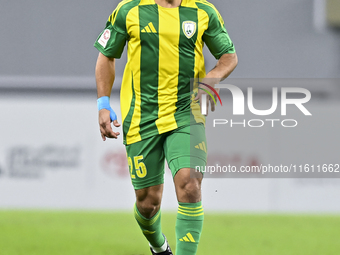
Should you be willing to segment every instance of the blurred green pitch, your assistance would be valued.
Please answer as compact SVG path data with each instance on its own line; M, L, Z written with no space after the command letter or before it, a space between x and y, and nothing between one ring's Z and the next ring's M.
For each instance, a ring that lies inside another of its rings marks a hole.
M0 255L119 255L134 255L141 254L150 255L147 243L144 239L131 213L98 212L36 211L0 211ZM329 255L340 254L340 216L275 215L258 214L254 215L238 214L218 214L206 213L203 233L199 248L198 255L222 254L243 255ZM163 229L174 251L175 243L174 229L176 213L162 213L162 219Z

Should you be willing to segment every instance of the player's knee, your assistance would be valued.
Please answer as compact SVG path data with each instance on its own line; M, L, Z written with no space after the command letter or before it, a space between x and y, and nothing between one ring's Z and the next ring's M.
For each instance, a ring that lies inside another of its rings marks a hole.
M160 207L161 201L161 195L157 192L150 192L150 190L146 191L145 189L145 192L141 191L142 192L136 192L136 201L137 207L140 212L144 217L149 218L156 214Z
M158 211L160 207L160 203L153 203L154 201L149 200L139 201L139 203L137 199L137 207L140 213L146 218L152 218Z
M195 202L200 201L201 195L201 182L199 179L191 178L190 179L182 181L181 185L179 185L179 189L178 192L180 196L180 200L181 200L184 202L188 202L192 203Z
M194 194L200 191L200 187L201 187L199 180L195 179L191 179L188 181L183 183L182 188L183 191L185 191L185 193L190 194Z

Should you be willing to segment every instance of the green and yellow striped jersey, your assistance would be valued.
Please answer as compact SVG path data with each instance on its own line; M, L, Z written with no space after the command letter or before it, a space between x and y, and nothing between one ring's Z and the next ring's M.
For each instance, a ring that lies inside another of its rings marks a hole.
M206 76L203 53L204 42L217 60L224 54L235 52L233 44L229 37L220 14L212 4L204 0L183 0L180 6L176 8L165 8L156 4L154 0L125 0L120 2L107 21L106 28L99 36L94 45L101 53L110 58L120 58L126 43L128 58L123 77L121 88L121 109L124 139L124 144L131 144L152 136L170 131L190 123L190 118L197 122L204 122L204 116L195 116L191 118L192 99L193 95L190 91L190 78L202 78Z

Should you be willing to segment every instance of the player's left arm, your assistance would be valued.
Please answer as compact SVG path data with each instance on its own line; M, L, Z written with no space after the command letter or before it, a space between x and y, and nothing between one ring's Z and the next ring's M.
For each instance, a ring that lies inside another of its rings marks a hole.
M207 74L205 78L215 78L221 81L227 78L232 72L236 67L238 63L238 60L236 52L235 53L223 54L219 60L218 61L215 67Z
M208 83L213 87L221 81L227 78L233 71L236 67L238 63L238 60L236 52L234 53L223 54L219 60L218 61L216 65L206 76L204 80ZM211 107L211 111L215 111L215 105L212 98L208 96L207 105L207 110L210 102ZM202 93L206 93L202 90L198 91L197 99L201 97ZM216 89L217 93L219 93L219 89ZM216 101L216 96L214 93L214 95ZM202 82L205 83L205 81Z
M225 27L223 19L219 13L216 8L212 7L206 12L209 16L209 20L208 27L204 33L202 38L208 47L213 56L218 60L216 65L206 76L203 80L203 83L207 84L213 87L221 81L228 77L236 67L238 63L238 60L233 42L231 40ZM212 112L215 110L215 105L212 98L208 96L207 105L207 110L210 102ZM198 90L198 93L195 99L200 101L202 95L207 93L203 90ZM216 95L214 95L215 99L216 101Z

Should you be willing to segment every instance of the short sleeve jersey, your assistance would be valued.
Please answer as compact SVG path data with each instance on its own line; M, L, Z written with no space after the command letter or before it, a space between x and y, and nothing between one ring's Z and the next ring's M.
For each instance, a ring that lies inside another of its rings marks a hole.
M121 108L124 144L131 144L155 135L167 132L188 124L192 121L196 122L204 122L204 117L199 114L193 114L191 110L198 106L193 106L193 97L190 91L190 79L195 78L204 78L206 74L203 53L204 42L217 60L224 54L236 52L234 46L230 39L221 16L212 4L204 0L183 0L180 6L176 8L165 8L156 4L154 0L125 0L120 2L107 21L105 29L99 36L94 45L101 53L110 58L120 58L126 44L127 48L128 60L126 64L121 87Z

